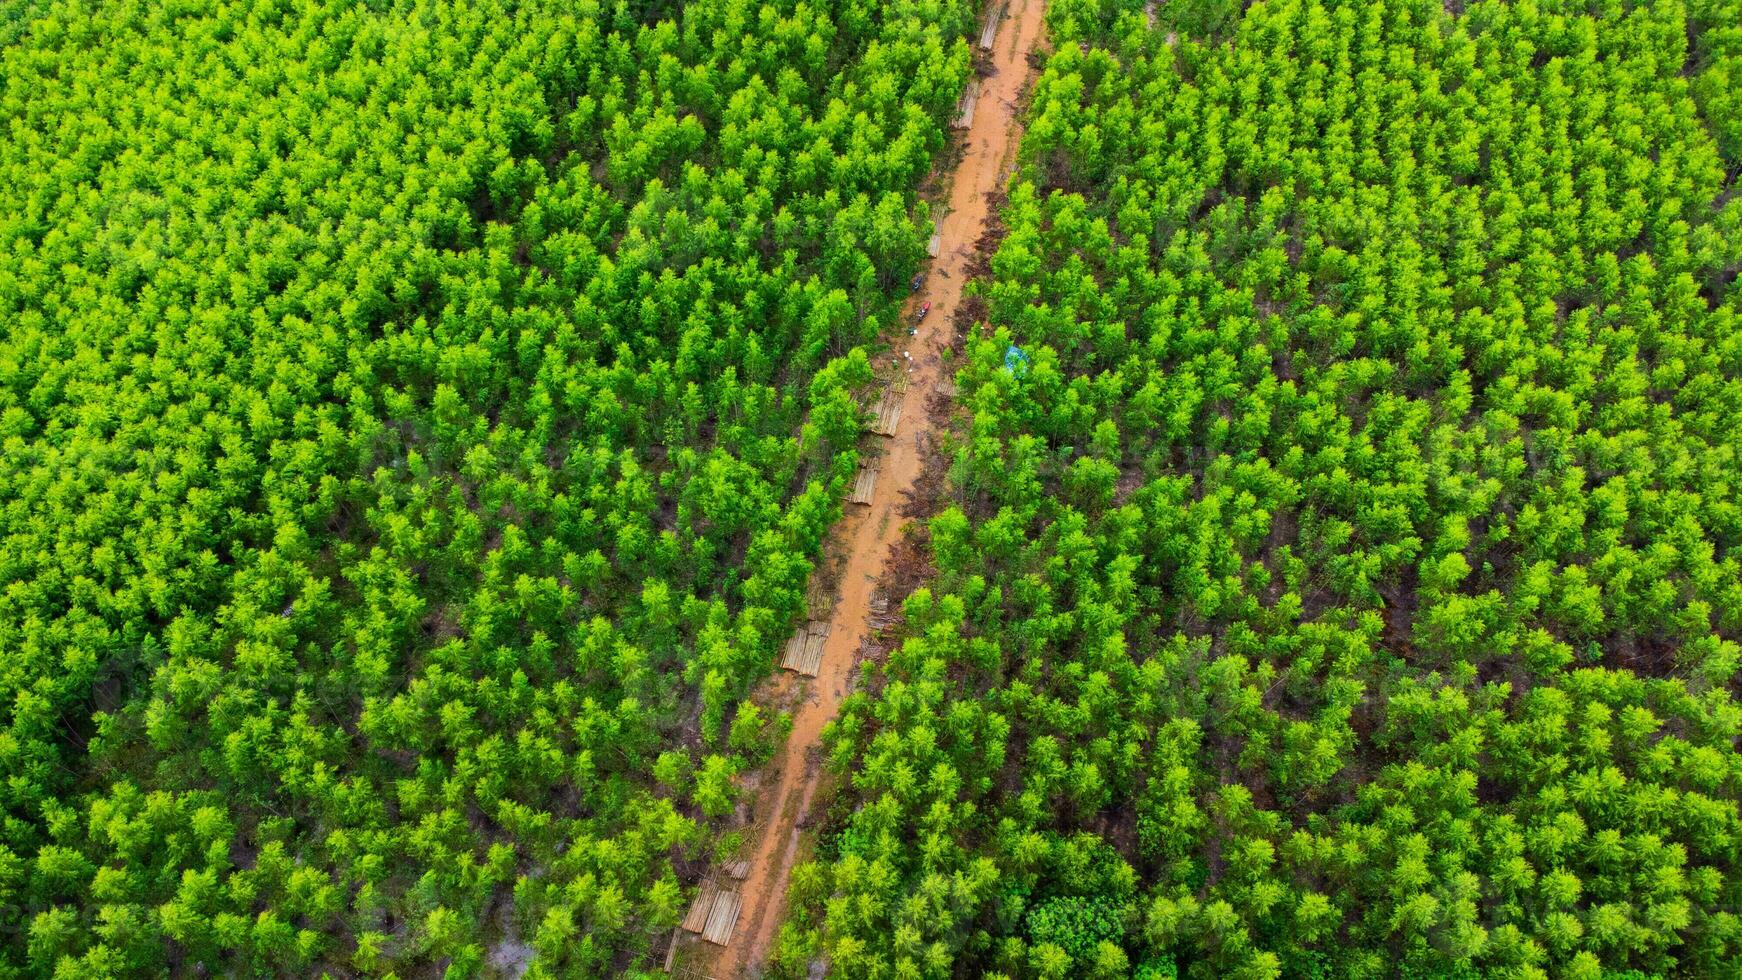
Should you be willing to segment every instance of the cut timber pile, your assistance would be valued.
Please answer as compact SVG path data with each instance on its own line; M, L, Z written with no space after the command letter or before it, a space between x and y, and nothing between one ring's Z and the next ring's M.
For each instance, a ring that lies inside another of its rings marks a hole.
M873 410L876 417L870 426L871 431L878 435L894 437L902 410L902 399L900 394L892 389L885 389Z
M742 901L737 891L729 892L722 891L717 898L702 934L703 939L716 945L727 946L740 913Z
M721 889L712 878L703 881L700 893L682 923L682 929L695 933L700 933L703 939L716 945L725 946L730 939L741 909L742 901L738 892Z
M832 592L822 584L822 578L813 574L806 596L807 619L827 621L831 616L835 602L835 598Z
M682 923L682 929L695 933L702 932L708 917L719 894L719 888L711 878L703 881L697 897Z
M981 84L979 80L975 79L968 84L958 105L958 114L954 124L956 128L966 129L971 127L974 111L980 92Z
M874 487L878 472L877 466L871 465L862 465L857 477L854 488L849 498L849 502L860 505L869 506L872 502Z
M895 617L889 613L888 598L879 593L868 605L867 627L873 631L882 631L894 622Z
M824 647L830 631L830 624L825 621L814 621L799 629L786 645L782 667L814 677L818 674Z
M1000 4L994 8L988 17L980 39L980 47L984 50L989 50L993 48L998 26L1005 12L1005 5Z

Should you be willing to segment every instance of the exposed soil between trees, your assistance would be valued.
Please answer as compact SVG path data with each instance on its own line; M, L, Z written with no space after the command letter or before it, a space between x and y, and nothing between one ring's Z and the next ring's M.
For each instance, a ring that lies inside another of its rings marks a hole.
M822 731L836 715L853 677L859 649L871 630L872 604L886 560L902 541L909 501L919 492L945 418L925 410L955 369L943 360L942 351L956 339L955 321L964 286L975 273L979 239L1002 193L1020 134L1019 104L1033 72L1029 56L1041 41L1045 0L1011 0L991 54L971 128L957 135L959 149L940 223L941 250L908 308L909 319L923 301L933 306L913 337L898 337L894 366L908 375L907 410L894 437L882 443L879 477L870 507L851 507L835 529L829 551L844 557L819 676L804 683L787 673L770 681L769 701L794 701L792 734L761 780L762 790L756 803L750 874L741 887L742 912L729 947L718 952L707 972L718 978L755 976L767 960L784 917L787 884L798 855L802 828L809 825L822 772Z

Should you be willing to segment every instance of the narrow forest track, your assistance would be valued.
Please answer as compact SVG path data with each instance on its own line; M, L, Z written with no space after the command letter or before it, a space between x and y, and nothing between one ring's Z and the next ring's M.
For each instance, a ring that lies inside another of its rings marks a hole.
M830 551L845 556L820 671L793 712L793 731L766 776L758 805L750 872L741 889L743 907L729 946L720 952L710 972L720 978L756 975L768 957L783 921L788 882L822 774L821 739L824 726L835 717L850 684L859 647L868 634L870 605L885 560L908 522L899 511L920 474L928 448L937 436L925 402L949 376L941 356L992 204L992 192L1001 191L1020 136L1019 103L1031 76L1029 56L1041 41L1045 0L1010 0L990 53L994 71L982 80L979 100L968 131L959 134L964 153L948 182L948 199L939 228L942 248L907 310L908 322L921 303L932 303L929 315L896 351L896 371L904 370L912 353L905 408L898 430L876 461L880 470L870 507L851 506L833 533Z

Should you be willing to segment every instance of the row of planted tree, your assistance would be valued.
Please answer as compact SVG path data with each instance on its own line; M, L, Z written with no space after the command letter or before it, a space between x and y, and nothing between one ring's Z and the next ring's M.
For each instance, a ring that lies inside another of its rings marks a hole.
M1435 0L1268 0L1258 4L1060 0L990 274L977 284L989 315L963 342L961 414L947 494L923 532L936 572L906 600L901 643L868 664L829 740L842 787L813 863L798 869L776 967L796 973L818 955L841 977L1717 977L1742 971L1742 285L1741 115L1742 7L1733 2L1481 2L1454 12Z

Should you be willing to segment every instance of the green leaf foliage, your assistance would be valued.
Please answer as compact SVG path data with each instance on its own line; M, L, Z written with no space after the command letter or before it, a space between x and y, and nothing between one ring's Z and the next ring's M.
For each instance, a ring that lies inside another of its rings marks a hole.
M85 2L9 4L0 19L0 696L0 976L477 975L528 949L537 976L591 975L653 966L737 796L736 776L786 729L740 708L802 610L807 580L857 457L839 406L871 379L863 348L894 315L931 223L916 195L968 73L970 10L951 0L644 2Z
M936 574L906 602L902 641L868 671L831 733L843 845L808 870L801 911L838 976L1510 977L1732 976L1742 972L1742 687L1742 443L1742 220L1733 101L1735 3L1420 2L1416 0L1274 0L1246 5L1064 0L1048 6L1054 48L1038 80L984 295L988 322L968 333L958 376L963 410L947 497L929 527ZM1012 343L1030 355L1026 374L1004 369Z

